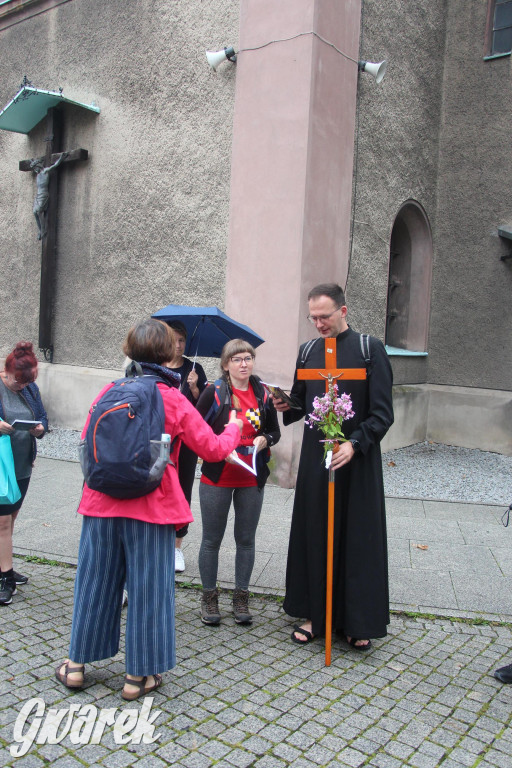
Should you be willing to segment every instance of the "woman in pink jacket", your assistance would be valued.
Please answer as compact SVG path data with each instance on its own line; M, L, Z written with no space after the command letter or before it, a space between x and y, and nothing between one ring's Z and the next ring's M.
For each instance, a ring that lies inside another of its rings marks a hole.
M193 520L190 509L181 489L176 468L170 464L166 468L161 484L149 494L133 499L117 499L85 486L78 511L83 515L69 656L56 670L56 678L69 688L81 688L84 684L85 663L111 657L118 653L123 589L125 582L130 595L127 612L125 646L126 674L122 697L127 700L133 700L150 692L162 684L161 673L175 666L175 640L174 557L176 529ZM144 373L156 375L162 380L157 384L162 396L165 413L165 431L178 440L172 454L176 458L181 440L206 461L224 460L239 443L241 424L233 410L223 434L215 435L196 410L178 390L179 382L166 364L174 358L173 335L166 324L152 319L138 324L129 331L124 347L125 354L140 364ZM110 385L99 394L96 403L106 391ZM89 418L82 435L86 432Z

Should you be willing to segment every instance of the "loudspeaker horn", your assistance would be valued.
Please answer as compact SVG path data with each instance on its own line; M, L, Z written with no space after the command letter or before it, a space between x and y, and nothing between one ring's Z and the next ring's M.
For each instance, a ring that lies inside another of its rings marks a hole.
M364 61L358 61L358 67L359 71L367 72L373 76L378 84L382 81L386 73L387 65L387 61L383 60L382 62L376 63Z
M210 67L216 72L219 65L224 61L228 60L235 64L236 60L236 54L233 46L228 46L223 49L219 51L206 51L206 55L207 61Z

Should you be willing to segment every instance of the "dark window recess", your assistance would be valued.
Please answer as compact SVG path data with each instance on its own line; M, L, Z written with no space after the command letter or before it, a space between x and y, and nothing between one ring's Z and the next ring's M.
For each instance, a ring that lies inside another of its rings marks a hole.
M495 0L492 34L491 54L506 53L512 51L512 0Z
M400 208L393 224L390 246L387 311L386 324L386 346L426 354L429 322L431 277L433 252L430 226L425 212L415 200L408 200Z
M391 241L386 330L386 344L397 348L408 349L408 333L411 283L411 248L410 235L402 222L398 221L395 225Z

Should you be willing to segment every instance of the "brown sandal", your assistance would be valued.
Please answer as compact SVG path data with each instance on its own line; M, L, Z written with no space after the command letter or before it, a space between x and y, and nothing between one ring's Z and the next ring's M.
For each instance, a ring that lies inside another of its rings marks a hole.
M84 684L84 664L80 665L74 668L69 668L70 660L61 663L55 670L55 675L58 681L68 688L73 689L81 689ZM82 673L82 682L76 682L68 681L68 675L77 673ZM60 671L64 666L64 672Z
M162 685L162 675L158 674L153 674L154 684L146 687L147 680L149 676L144 676L142 680L139 681L130 679L125 675L125 685L130 685L138 688L139 690L135 693L129 693L122 692L122 698L125 700L131 701L148 694Z

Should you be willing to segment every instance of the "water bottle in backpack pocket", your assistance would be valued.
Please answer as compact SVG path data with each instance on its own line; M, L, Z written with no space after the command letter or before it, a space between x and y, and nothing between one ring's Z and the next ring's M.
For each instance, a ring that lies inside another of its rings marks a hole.
M159 380L156 376L141 375L117 380L113 385L91 408L91 415L86 434L79 447L80 462L86 483L90 488L119 499L136 498L150 493L159 486L169 460L168 441L165 435L165 414L162 396L156 385Z

